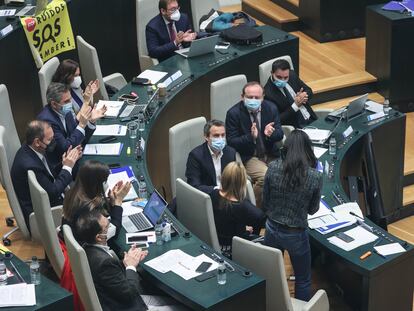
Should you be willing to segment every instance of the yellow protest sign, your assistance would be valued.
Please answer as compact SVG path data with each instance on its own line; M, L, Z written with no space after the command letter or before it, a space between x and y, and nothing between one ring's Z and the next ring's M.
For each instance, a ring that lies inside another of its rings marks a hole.
M75 49L75 43L66 3L64 0L53 0L40 14L33 17L27 17L21 18L21 23L23 27L34 57L36 61L39 56L43 62L44 62L62 52Z

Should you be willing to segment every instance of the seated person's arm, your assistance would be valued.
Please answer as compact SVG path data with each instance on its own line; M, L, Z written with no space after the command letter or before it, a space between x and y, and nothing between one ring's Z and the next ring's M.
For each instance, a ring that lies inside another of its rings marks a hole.
M163 44L160 41L157 31L147 25L146 30L146 40L148 52L150 57L155 58L160 58L167 57L171 54L178 48L174 42L170 42Z
M273 133L267 138L273 142L276 142L282 140L284 135L281 125L281 124L277 107L275 106L273 107L274 111L273 112L274 116L273 127L274 129Z
M201 167L199 162L191 152L188 157L185 174L187 179L187 183L196 188L206 193L210 193L214 190L214 186L212 186L202 185Z
M229 113L227 113L225 124L226 124L226 137L228 144L239 152L242 153L241 151L245 149L246 147L250 147L254 149L255 145L255 140L250 132L247 134L241 134L239 127L239 121L236 117Z
M253 228L253 232L254 234L258 234L263 226L266 218L266 216L262 210L254 205L247 199L246 199L241 203L240 208L240 212L238 216L238 221L244 225L247 226L252 226Z

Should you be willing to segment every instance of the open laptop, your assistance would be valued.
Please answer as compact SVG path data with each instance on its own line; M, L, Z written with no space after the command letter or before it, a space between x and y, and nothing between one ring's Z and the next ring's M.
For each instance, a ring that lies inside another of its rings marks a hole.
M207 37L192 41L191 46L188 48L177 50L175 52L180 55L186 58L189 58L206 54L215 52L215 47L219 39L219 35L216 35L214 36Z
M344 113L344 116L347 121L351 118L358 115L364 111L365 103L367 101L368 97L368 93L367 93L351 101L350 101L348 105L344 107L342 107L330 113L329 114L330 117L340 118Z
M123 217L122 224L125 230L129 233L138 232L146 230L153 228L158 221L161 217L167 207L167 203L161 195L155 190L151 195L143 211L139 213L133 214L126 217Z

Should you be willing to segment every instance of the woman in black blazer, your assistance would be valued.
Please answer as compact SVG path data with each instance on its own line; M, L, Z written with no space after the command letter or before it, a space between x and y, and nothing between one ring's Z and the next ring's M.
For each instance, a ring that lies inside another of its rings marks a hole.
M215 222L219 241L222 246L231 246L233 236L247 237L251 234L258 235L261 228L264 224L265 216L263 212L249 201L246 197L246 191L247 175L245 169L240 162L230 162L223 171L221 178L222 189L216 189L210 194L213 206Z

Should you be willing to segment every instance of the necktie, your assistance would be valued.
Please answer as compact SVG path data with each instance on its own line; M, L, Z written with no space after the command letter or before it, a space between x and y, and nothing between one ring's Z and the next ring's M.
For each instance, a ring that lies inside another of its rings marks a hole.
M256 139L256 156L260 159L264 158L265 152L265 148L261 131L258 120L257 113L258 112L252 112L253 119L256 124L257 130L258 128L258 135Z
M286 87L283 88L283 89L285 96L287 99L289 103L290 106L294 101L294 100L291 95L289 91L288 91Z
M175 30L173 26L174 25L173 22L169 22L171 23L168 23L168 27L170 36L171 42L174 42L176 38L176 34Z

